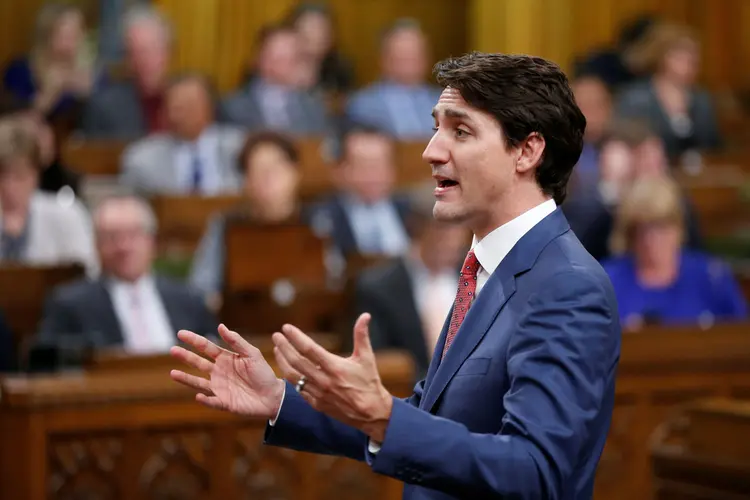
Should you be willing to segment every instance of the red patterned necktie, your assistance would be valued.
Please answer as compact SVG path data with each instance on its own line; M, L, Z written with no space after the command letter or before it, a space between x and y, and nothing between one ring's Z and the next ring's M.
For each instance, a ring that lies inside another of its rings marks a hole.
M464 262L459 278L457 293L442 355L444 357L464 319L476 295L477 280L477 276L480 265L473 251L469 251Z

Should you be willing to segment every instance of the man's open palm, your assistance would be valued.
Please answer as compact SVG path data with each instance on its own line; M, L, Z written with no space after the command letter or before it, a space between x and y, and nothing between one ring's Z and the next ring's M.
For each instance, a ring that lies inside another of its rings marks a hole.
M284 382L277 377L258 349L250 344L235 332L228 330L224 325L220 325L218 331L220 335L234 351L221 348L204 337L189 331L183 330L178 333L178 338L199 352L205 355L208 359L179 346L172 347L171 354L176 358L207 375L208 379L178 370L172 370L171 375L174 380L198 391L196 399L207 406L251 417L266 419L275 418L283 396Z

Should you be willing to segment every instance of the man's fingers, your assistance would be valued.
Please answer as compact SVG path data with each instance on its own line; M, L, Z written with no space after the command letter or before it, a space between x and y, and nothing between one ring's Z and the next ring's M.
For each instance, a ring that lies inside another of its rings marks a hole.
M199 394L212 395L213 393L210 388L210 384L208 380L204 378L189 374L179 370L172 370L170 373L171 378L177 382L182 384L199 392Z
M298 328L289 324L285 324L282 328L283 335L289 343L293 346L296 351L316 365L325 369L325 365L330 365L338 359L338 356L331 354Z
M230 330L223 324L219 324L218 330L220 337L237 353L246 356L250 356L253 351L257 349L240 335L236 332Z
M325 374L311 361L298 352L285 336L277 332L272 336L275 346L275 351L278 351L277 358L282 357L291 373L297 373L297 381L300 375L305 375L309 380L314 381L320 385L324 384ZM292 383L296 383L295 379Z
M171 355L184 363L205 373L210 373L213 368L214 364L201 356L182 347L178 346L173 346L170 350Z
M363 313L358 318L354 326L353 339L353 355L358 356L356 357L369 356L373 353L369 333L369 324L372 316L368 313Z
M214 409L221 410L226 410L227 408L225 403L215 396L208 396L199 392L196 396L196 400L204 405Z
M291 366L281 351L278 347L274 347L273 351L278 367L281 372L282 376L292 384L296 384L299 380L301 375L293 368Z
M224 350L204 337L187 330L180 330L178 333L179 340L194 347L198 351L213 359L219 356Z

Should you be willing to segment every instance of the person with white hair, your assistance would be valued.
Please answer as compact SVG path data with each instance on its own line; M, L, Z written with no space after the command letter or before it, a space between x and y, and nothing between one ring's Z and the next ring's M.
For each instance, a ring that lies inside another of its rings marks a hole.
M142 199L127 195L118 195L103 200L95 209L93 215L96 243L101 263L101 276L95 280L83 280L61 286L52 291L44 312L37 343L45 346L72 345L87 345L96 349L118 347L135 354L165 352L176 343L176 332L182 328L195 328L210 335L215 329L216 320L208 310L202 298L187 286L158 275L153 270L156 245L157 222L151 207Z
M114 82L92 96L85 111L81 126L84 136L91 138L107 138L125 140L138 138L164 129L163 96L169 65L173 37L171 24L155 9L145 6L135 6L125 14L123 21L123 33L127 59L128 78L123 81Z

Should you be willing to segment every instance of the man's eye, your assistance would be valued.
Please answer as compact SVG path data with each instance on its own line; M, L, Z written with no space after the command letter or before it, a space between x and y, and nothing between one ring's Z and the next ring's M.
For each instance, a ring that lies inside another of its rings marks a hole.
M456 136L460 138L461 138L465 137L469 135L465 130L460 129L456 129Z

